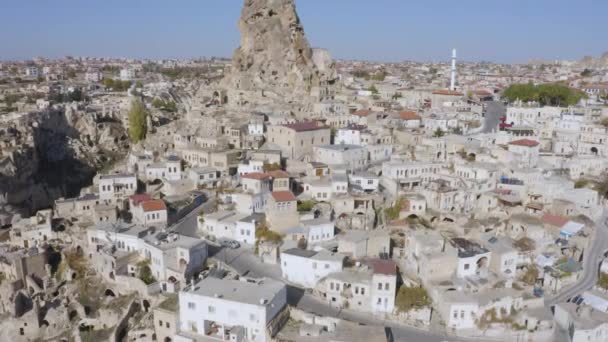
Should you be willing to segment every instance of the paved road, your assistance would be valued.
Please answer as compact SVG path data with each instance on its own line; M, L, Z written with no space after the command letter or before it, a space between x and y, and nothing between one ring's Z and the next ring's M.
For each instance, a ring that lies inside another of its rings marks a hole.
M484 125L481 131L483 133L489 133L493 130L498 130L499 122L500 122L500 118L506 114L506 108L502 102L498 101L492 101L490 102L486 102L486 108L484 120Z
M599 265L605 254L608 250L608 226L607 222L608 216L608 211L605 210L602 214L601 218L596 221L596 228L589 240L590 245L584 253L582 276L576 283L564 289L557 294L551 297L545 298L545 304L548 308L560 302L564 302L592 288L597 283L599 274Z
M175 224L168 228L173 231L186 236L195 237L200 237L196 234L197 228L197 222L198 216L201 212L210 213L215 210L215 201L214 197L208 194L207 199L204 203L195 208L183 218Z
M385 320L379 315L371 315L333 308L318 298L306 292L302 289L288 284L288 303L305 311L319 315L339 318L364 325L388 327L387 331L392 335L392 341L415 342L441 342L445 341L456 342L472 341L479 342L488 340L457 338L427 331ZM228 265L242 275L253 277L267 277L282 281L280 267L276 265L263 264L253 254L252 250L247 248L229 249L210 246L210 256L217 261Z

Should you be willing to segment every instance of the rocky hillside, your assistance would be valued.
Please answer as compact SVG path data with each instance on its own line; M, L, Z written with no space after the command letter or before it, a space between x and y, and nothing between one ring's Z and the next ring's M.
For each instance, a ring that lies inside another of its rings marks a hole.
M66 108L20 115L0 121L0 214L6 215L16 212L28 214L37 209L50 206L57 197L78 195L82 187L89 185L98 168L102 168L125 154L127 146L127 136L122 124L112 120L97 117L94 113L88 113L79 109L75 105Z

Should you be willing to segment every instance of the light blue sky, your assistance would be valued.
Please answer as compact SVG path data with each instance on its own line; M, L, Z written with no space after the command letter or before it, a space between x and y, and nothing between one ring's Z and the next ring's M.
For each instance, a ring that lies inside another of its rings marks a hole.
M335 57L342 58L390 61L413 60L448 60L452 47L457 47L460 57L467 60L488 60L500 62L525 62L532 58L559 59L578 59L585 55L597 56L608 49L608 0L602 0L316 0L297 0L298 10L312 45L329 49ZM38 56L57 57L68 55L79 56L146 57L155 58L217 56L230 56L240 40L237 24L243 0L0 0L0 59L20 59Z

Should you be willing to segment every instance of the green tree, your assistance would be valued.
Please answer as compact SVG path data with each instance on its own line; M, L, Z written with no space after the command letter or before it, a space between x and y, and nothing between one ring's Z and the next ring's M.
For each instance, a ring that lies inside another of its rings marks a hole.
M532 286L535 285L537 280L539 276L539 271L536 266L532 265L529 265L527 270L525 274L523 275L521 280L528 285Z
M374 86L376 85L373 85L369 87L368 90L372 92L372 94L378 94L378 89Z
M445 132L438 127L433 134L433 137L438 138L443 137L445 134Z
M601 288L605 290L608 290L608 273L602 272L601 271L597 285Z
M133 143L137 143L146 138L147 130L147 118L148 114L146 108L141 100L137 99L132 102L130 110L128 115L129 121L129 135Z
M591 70L586 68L586 69L583 70L580 75L583 77L588 77L592 75L592 71Z
M407 312L413 309L418 309L423 308L430 305L431 301L429 296L426 290L422 287L409 287L404 285L399 288L395 302L396 306L400 312Z
M137 264L138 268L138 278L143 281L146 285L149 285L154 283L158 280L153 276L150 266L149 267L150 261L148 260L143 260L145 261L141 261Z
M506 89L503 94L503 98L511 102L519 100L526 102L533 101L538 102L543 106L569 106L576 105L581 99L588 98L584 92L571 88L564 84L560 83L549 83L536 86L530 82L526 84L513 84Z
M162 108L165 104L165 103L162 99L158 98L154 98L154 100L152 102L152 106L156 108Z

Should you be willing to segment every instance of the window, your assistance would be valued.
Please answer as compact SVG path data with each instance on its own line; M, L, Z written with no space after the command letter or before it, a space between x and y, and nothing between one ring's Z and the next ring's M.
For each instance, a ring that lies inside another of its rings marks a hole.
M330 290L334 290L334 283L332 282L330 282Z
M378 297L377 304L381 304L382 300L383 299L379 298Z
M313 262L312 267L313 269L317 269L317 263L315 262Z
M389 283L385 283L385 290L389 290L389 285L390 287Z
M363 286L361 289L361 295L365 295L365 289Z
M465 270L468 270L470 266L469 264L465 264L464 267Z
M188 309L191 310L195 310L196 308L196 307L195 303L191 302L188 302Z
M378 283L378 290L382 290L382 283Z
M215 307L211 306L208 307L208 312L211 313L215 313Z
M250 314L249 317L250 321L256 321L256 319L257 319L255 314Z
M454 319L458 318L458 311L454 311L453 316L453 318L456 318Z
M464 318L465 312L462 310L460 313L460 318Z
M161 320L159 320L159 326L162 327L163 323L163 321Z
M170 323L168 322L166 322L166 328L170 328Z
M330 265L329 264L325 264L325 269L329 269Z

